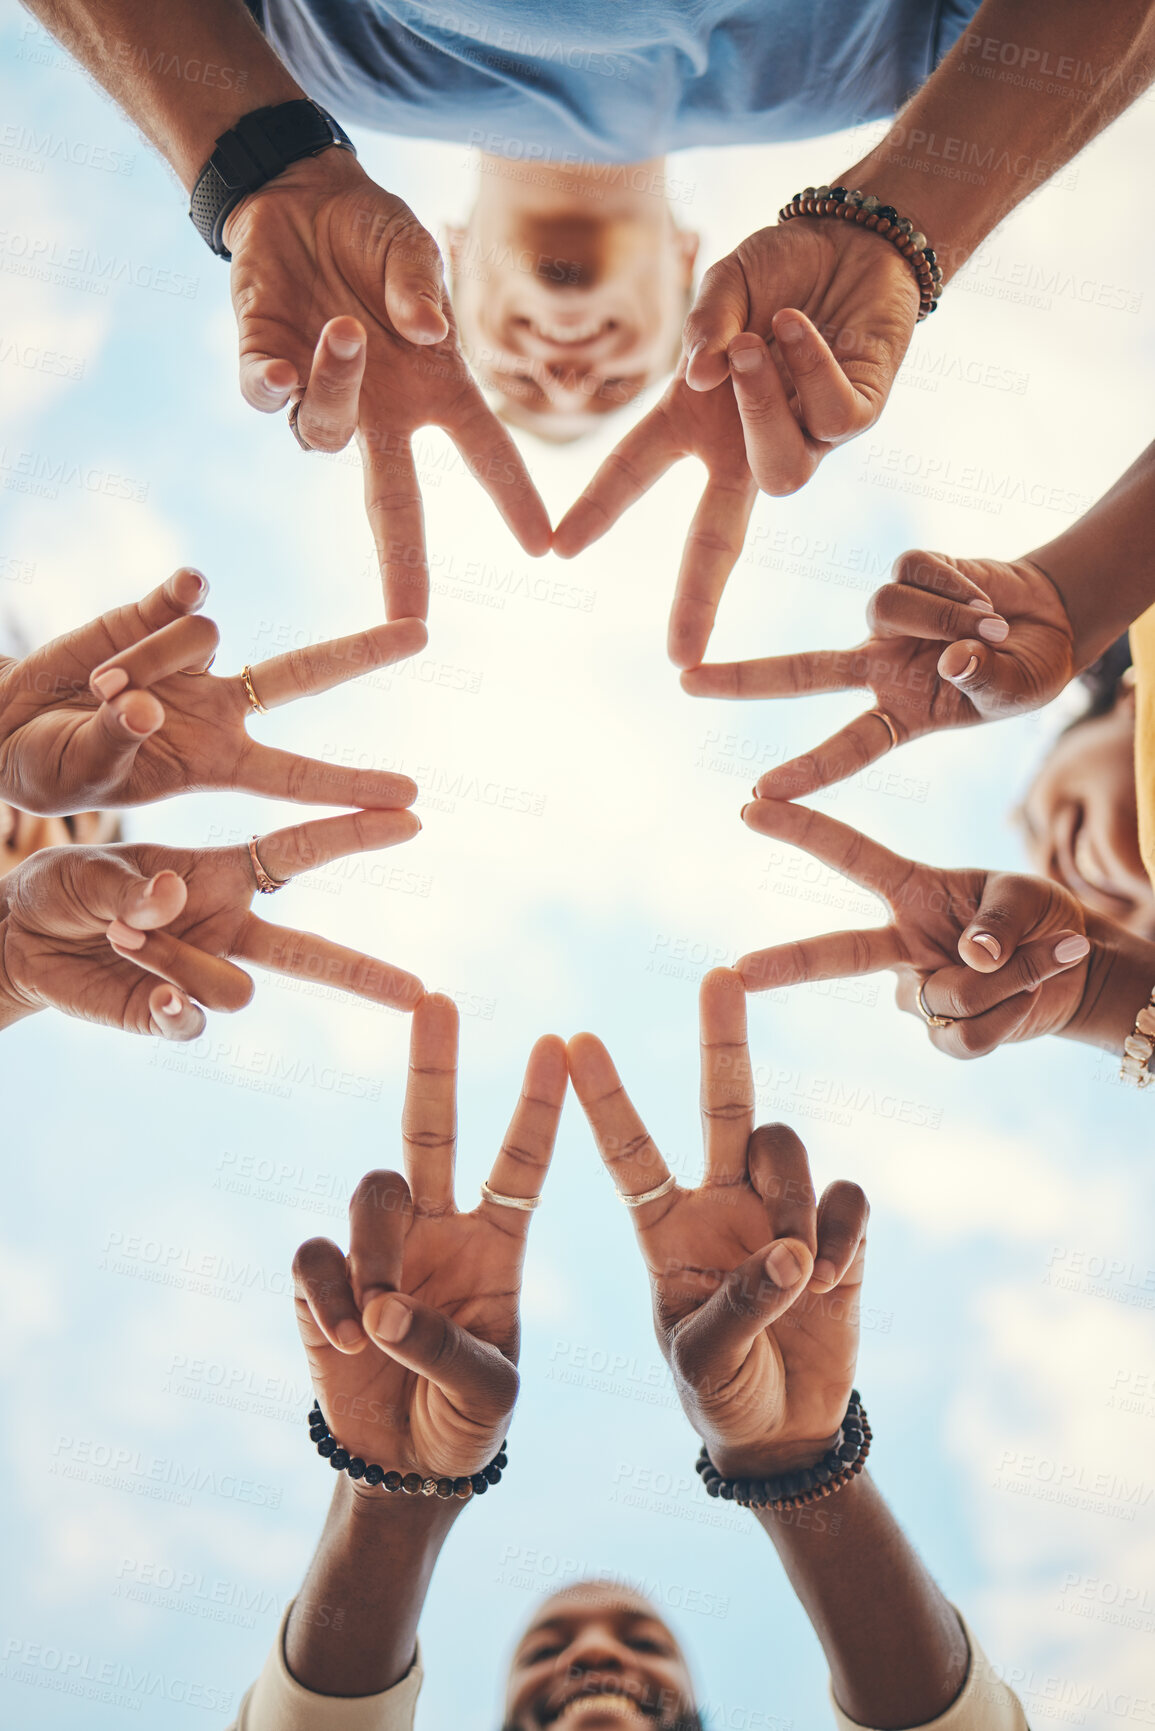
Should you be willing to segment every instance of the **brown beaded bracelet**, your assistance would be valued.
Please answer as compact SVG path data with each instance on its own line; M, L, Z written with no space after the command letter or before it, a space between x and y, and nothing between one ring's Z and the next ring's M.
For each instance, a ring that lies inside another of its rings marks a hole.
M875 195L839 187L806 187L779 212L779 221L784 222L800 216L840 218L870 230L892 244L908 262L916 277L920 298L918 323L935 310L942 291L942 272L933 249L927 243L926 236L916 230L911 220L900 216L893 207L882 203Z
M424 1475L415 1471L405 1474L370 1463L342 1448L333 1436L316 1401L308 1416L310 1436L320 1456L327 1459L334 1470L347 1472L349 1477L392 1493L433 1496L446 1500L453 1498L463 1501L484 1493L502 1479L502 1470L508 1463L504 1440L494 1459L477 1473L455 1477Z
M837 1440L831 1449L815 1466L790 1473L759 1479L725 1479L714 1466L703 1443L696 1465L708 1494L746 1507L780 1513L804 1507L835 1494L863 1471L871 1447L872 1433L859 1393L854 1389Z

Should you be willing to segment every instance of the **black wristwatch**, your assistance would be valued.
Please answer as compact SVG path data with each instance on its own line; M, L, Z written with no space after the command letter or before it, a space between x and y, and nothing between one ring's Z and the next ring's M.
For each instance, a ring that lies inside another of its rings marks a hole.
M215 140L215 148L192 190L189 217L204 240L217 255L228 261L232 256L222 240L225 220L245 197L282 173L292 163L335 145L357 155L352 142L336 120L312 100L298 99L252 111Z

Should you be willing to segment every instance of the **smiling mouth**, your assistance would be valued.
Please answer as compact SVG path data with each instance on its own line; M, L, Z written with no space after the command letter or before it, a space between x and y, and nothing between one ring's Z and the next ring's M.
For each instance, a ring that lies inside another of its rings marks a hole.
M657 1718L657 1709L635 1694L616 1686L577 1690L542 1716L541 1723L545 1726L556 1724L574 1707L587 1702L604 1703L622 1703L633 1714L650 1719Z
M560 348L577 348L586 346L609 334L615 328L614 321L599 318L580 324L555 324L541 320L527 321L529 329L543 341Z

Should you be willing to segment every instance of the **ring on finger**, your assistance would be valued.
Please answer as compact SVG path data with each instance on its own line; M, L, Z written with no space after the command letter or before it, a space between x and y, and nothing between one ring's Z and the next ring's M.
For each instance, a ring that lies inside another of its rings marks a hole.
M887 749L894 749L900 743L897 727L893 720L888 713L879 708L874 708L867 715L878 718L885 726L890 736L891 746Z
M299 396L291 400L288 411L287 420L289 428L300 448L306 452L313 452L315 448L309 444L301 432L298 425L298 417L300 408L304 400L304 396Z
M252 670L250 665L246 664L242 670L240 676L251 710L257 714L267 713L267 708L261 701L255 690L252 677Z
M645 1192L631 1195L618 1190L618 1199L626 1206L630 1208L637 1208L663 1197L673 1190L677 1182L676 1174L670 1174L661 1184Z
M542 1200L541 1196L529 1197L516 1197L494 1191L486 1181L482 1181L480 1188L482 1198L499 1206L523 1212L533 1212L539 1207Z
M257 851L258 836L254 835L249 839L248 848L251 863L258 891L263 894L271 894L284 887L291 880L287 879L277 880L266 871L259 858Z
M944 1028L953 1026L958 1018L948 1017L937 1015L930 1010L926 1002L924 994L926 982L925 978L920 985L917 997L917 1004L919 1011L928 1027L933 1028Z
M215 661L217 652L214 650L207 663L202 669L184 669L185 673L189 676L198 677L204 676L210 672Z

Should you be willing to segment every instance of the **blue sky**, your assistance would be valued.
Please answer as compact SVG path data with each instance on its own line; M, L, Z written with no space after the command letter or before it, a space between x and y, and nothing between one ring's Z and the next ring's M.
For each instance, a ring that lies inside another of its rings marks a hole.
M41 1015L3 1035L7 1200L0 1229L5 1435L1 1717L31 1728L120 1726L125 1710L60 1688L63 1676L126 1667L145 1691L140 1723L223 1724L258 1666L318 1531L329 1486L302 1434L307 1392L286 1287L293 1248L317 1230L342 1238L345 1196L366 1168L395 1162L407 1029L402 1016L263 982L250 1009L176 1050ZM462 1003L462 1199L477 1193L537 1033L600 1032L671 1165L697 1169L696 990L703 968L779 938L857 921L860 896L741 828L737 813L757 772L857 711L854 695L779 706L691 702L664 659L664 618L695 485L688 469L667 477L603 544L570 566L532 566L432 432L420 439L434 583L429 651L388 676L261 719L262 738L329 756L358 751L421 782L424 833L410 846L294 884L272 911L409 967ZM811 988L751 1003L761 1114L795 1124L820 1178L856 1177L873 1202L860 1382L872 1416L877 1480L998 1666L1023 1682L1032 1723L1110 1724L1096 1691L1144 1695L1153 1647L1155 1371L1150 1101L1120 1091L1106 1056L1050 1041L964 1067L936 1055L882 978L836 992ZM173 178L111 107L20 12L3 25L0 145L0 608L38 639L146 590L186 561L207 572L224 668L380 617L355 458L309 460L239 400L226 271L195 237ZM1146 101L1000 231L917 337L880 427L832 458L800 496L760 502L713 641L719 658L856 641L867 595L905 546L1010 556L1051 537L1148 442L1152 238L1125 191L1153 139ZM495 1722L501 1659L534 1597L576 1571L609 1570L651 1588L688 1646L712 1725L807 1727L824 1722L822 1657L762 1535L730 1514L721 1526L691 1480L696 1445L665 1384L631 1236L572 1099L529 1253L521 1398L506 1483L457 1525L422 1626L430 1677L418 1724L484 1731ZM1008 814L1061 717L1061 712L919 745L828 800L837 815L937 864L1023 865ZM845 140L681 158L707 261L768 220L786 195L859 153ZM462 214L470 180L464 151L364 138L363 161L434 229ZM234 839L286 819L269 802L206 794L129 815L130 837L178 843ZM530 451L555 520L609 447L609 430L579 449ZM492 788L513 789L538 815L501 809ZM542 600L525 581L548 574L563 596ZM62 463L82 480L28 484Z

